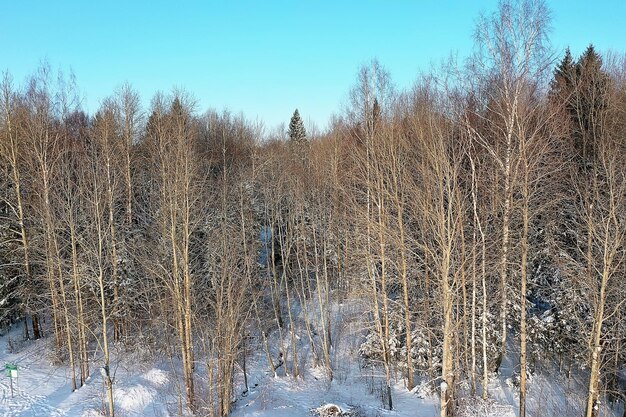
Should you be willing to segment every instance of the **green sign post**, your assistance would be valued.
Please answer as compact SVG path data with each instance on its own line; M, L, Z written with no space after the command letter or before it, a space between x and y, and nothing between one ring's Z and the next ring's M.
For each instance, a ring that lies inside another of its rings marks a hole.
M13 387L13 378L17 378L18 374L18 369L17 365L8 363L6 364L5 365L5 370L6 376L10 378L10 382L11 396L12 398L14 396Z

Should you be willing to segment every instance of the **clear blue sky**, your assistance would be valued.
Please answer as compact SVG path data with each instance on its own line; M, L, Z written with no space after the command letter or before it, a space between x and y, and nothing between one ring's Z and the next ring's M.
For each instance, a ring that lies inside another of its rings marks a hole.
M397 87L409 87L420 71L427 71L431 63L437 63L456 50L463 57L471 48L473 27L481 11L490 12L496 9L497 1L444 0L382 1L192 1L100 1L0 0L0 70L10 72L19 84L45 59L55 69L74 72L85 100L84 107L91 112L120 84L127 81L139 91L146 106L157 90L170 91L173 86L183 87L197 99L199 112L210 107L244 113L247 118L263 120L268 128L287 121L296 106L304 118L324 127L330 115L340 110L360 65L375 57L390 71ZM552 30L553 45L559 53L569 44L576 56L592 41L601 52L611 49L626 52L626 1L548 0L553 13Z

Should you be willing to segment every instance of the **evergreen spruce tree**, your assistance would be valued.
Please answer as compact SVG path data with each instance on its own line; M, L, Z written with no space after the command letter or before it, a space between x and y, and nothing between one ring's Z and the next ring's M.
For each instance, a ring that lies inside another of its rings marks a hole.
M602 63L602 59L600 55L596 52L594 47L591 43L586 49L579 59L577 66L579 71L579 75L583 75L591 73L597 73L601 71Z
M294 142L304 142L306 139L306 131L302 120L299 113L298 109L296 109L290 121L289 126L288 132L290 140Z
M573 58L570 49L567 47L564 57L556 67L550 84L549 99L555 109L558 109L564 134L571 140L576 142L576 134L578 122L577 96L578 70L577 64Z
M377 98L375 98L374 101L372 111L372 126L374 133L377 129L381 118L381 109Z
M576 123L577 131L574 137L576 146L585 164L592 163L595 153L595 149L598 145L596 141L601 140L601 131L602 117L607 104L609 76L602 68L602 58L595 50L593 45L589 45L576 64L577 89L576 114L577 118Z
M554 77L551 83L551 95L555 96L555 98L563 99L567 100L567 97L572 94L576 79L576 72L577 68L572 56L570 49L568 47L563 58L554 71Z
M601 134L599 130L601 117L606 106L609 76L602 68L602 58L595 50L591 44L575 62L568 47L562 60L555 69L553 79L551 83L550 98L557 106L562 106L565 113L565 120L571 128L570 135L577 153L576 157L583 167L591 163L594 157L594 151Z

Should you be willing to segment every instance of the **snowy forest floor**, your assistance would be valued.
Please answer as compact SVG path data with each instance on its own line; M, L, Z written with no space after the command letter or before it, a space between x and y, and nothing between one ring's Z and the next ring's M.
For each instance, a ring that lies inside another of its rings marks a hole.
M10 380L4 373L0 378L0 416L5 417L47 416L54 417L97 417L105 415L106 403L106 393L98 366L101 361L101 352L96 352L91 362L91 375L83 386L72 392L69 367L65 364L54 365L50 357L52 338L48 337L41 340L22 342L22 324L13 327L8 334L0 337L0 367L9 362L18 366L18 378L13 380L13 397L11 393ZM114 381L116 411L118 416L162 416L177 415L177 400L178 396L172 383L172 374L166 361L151 363L135 353L116 351L111 365Z
M364 336L362 315L354 304L335 305L332 314L334 348L331 353L334 373L331 382L323 366L313 367L313 355L304 336L297 341L301 375L297 379L289 375L293 368L288 332L284 332L282 345L276 331L271 338L272 354L276 359L280 350L284 350L286 359L275 375L270 374L266 356L260 346L249 346L252 351L247 363L249 391L245 393L241 368L236 370L236 395L232 417L311 417L313 409L331 403L351 412L353 417L429 417L438 415L438 397L421 386L409 393L399 371L393 383L393 411L385 410L381 398L384 385L384 372L364 366L357 352ZM106 401L105 391L97 365L100 358L97 351L93 357L91 376L84 386L72 393L68 366L52 364L49 356L51 339L23 342L21 325L15 325L8 334L0 337L0 365L11 363L18 365L18 377L14 382L14 394L12 398L9 378L3 374L0 378L0 416L96 417L105 415ZM117 416L176 416L181 414L181 387L177 359L157 358L140 351L129 352L116 347L113 355L114 391ZM529 417L581 416L585 396L584 379L575 374L568 382L556 367L542 366L529 383L528 412ZM512 417L517 416L518 394L510 379L516 365L517 354L512 346L502 366L502 373L491 378L489 386L489 401L467 400L462 402L466 408L459 416ZM600 415L607 417L622 416L622 404L612 409L604 402Z

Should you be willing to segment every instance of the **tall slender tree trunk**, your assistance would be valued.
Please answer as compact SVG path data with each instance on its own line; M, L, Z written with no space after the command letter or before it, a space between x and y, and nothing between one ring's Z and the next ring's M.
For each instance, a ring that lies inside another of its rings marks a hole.
M598 417L599 413L599 398L600 394L599 390L601 363L602 341L602 327L604 320L604 313L606 300L606 296L612 261L608 246L608 233L610 233L607 225L604 231L605 235L603 262L603 267L598 301L591 338L591 345L590 369L587 393L587 401L585 415L587 417Z
M328 336L327 325L328 324L327 317L328 310L324 306L326 297L323 293L326 286L322 284L321 275L324 273L319 270L321 262L319 252L318 236L314 227L313 232L314 254L316 285L318 303L320 307L320 321L322 336L322 340L323 344L322 348L324 357L325 366L330 380L332 381L333 377L333 372L330 351L330 341Z
M476 249L477 243L476 224L474 219L474 229L472 239L472 270L471 274L472 278L471 303L471 369L470 373L471 377L471 394L473 398L476 394L477 361L476 352L476 313L477 291L477 283L476 270L477 262Z
M501 332L501 341L500 351L496 365L496 371L498 371L506 354L507 344L507 318L508 300L507 293L508 271L508 259L509 243L510 221L511 199L511 138L509 137L507 143L507 151L505 161L504 184L504 203L502 233L500 269L500 281L501 301L500 310Z
M296 244L297 246L296 255L299 274L299 285L300 283L299 299L302 309L302 313L309 341L309 345L313 356L314 367L317 367L319 363L319 355L315 343L309 315L308 305L308 300L311 296L311 293L308 274L308 259L306 242L303 238L300 244L300 239ZM304 260L300 260L302 256L304 256ZM307 287L305 287L305 279L307 283Z
M111 254L111 276L113 287L113 312L114 342L121 341L123 315L124 315L120 304L119 289L119 285L117 273L118 258L117 251L117 229L115 223L115 218L114 214L115 206L113 191L111 165L110 158L109 139L107 135L104 139L105 143L107 188L108 210L108 217L110 237L109 241Z
M105 273L104 234L104 228L102 224L102 215L99 198L100 191L98 184L100 180L97 172L94 172L94 188L93 192L94 196L94 213L97 238L97 249L96 258L98 266L98 284L102 330L102 347L104 356L101 371L107 393L108 403L109 417L115 417L115 412L113 390L110 366L110 356L108 338L108 319L106 297Z
M79 356L81 373L80 378L80 385L81 387L89 376L89 369L87 347L85 327L86 327L81 287L81 277L78 265L78 258L76 237L76 233L73 215L70 213L69 223L70 235L70 240L72 255L72 278L74 289L74 293L78 333Z
M522 189L523 207L522 206L523 226L521 241L521 276L520 299L520 385L519 389L520 395L519 407L520 417L526 416L527 354L526 303L527 277L528 244L529 222L529 193L528 172L525 171Z
M481 278L482 302L481 325L482 353L482 398L486 401L488 394L488 373L487 350L487 319L488 303L486 279L486 243L484 231L481 222L478 209L478 187L474 160L470 157L472 176L472 201L474 217L475 230L478 230L480 235L481 251ZM473 292L475 300L475 278L473 281ZM476 240L476 232L474 232L474 240ZM475 259L475 251L473 256Z
M453 396L452 391L454 388L454 374L452 352L452 341L453 337L452 330L452 300L451 289L448 281L449 277L445 274L448 272L444 269L441 276L442 280L443 314L444 318L443 331L442 375L442 381L440 384L440 417L451 417L453 408Z
M61 255L58 246L57 240L55 237L54 242L56 256L57 270L59 281L59 285L61 298L61 302L63 307L65 326L66 341L67 345L71 376L72 392L77 389L76 376L76 371L74 350L69 311L67 296L65 288L64 275L61 266Z
M414 387L414 371L412 353L412 311L409 299L408 272L406 255L404 222L403 215L403 206L401 202L398 208L398 223L400 234L400 248L401 270L400 272L403 290L403 296L405 315L406 343L407 357L406 356L407 372L407 388L410 392Z
M178 250L177 217L175 201L171 201L170 214L170 234L169 238L172 252L172 264L171 268L174 288L174 297L177 326L183 365L183 377L188 407L193 410L195 398L194 396L193 375L190 371L190 363L189 350L187 346L188 340L185 313L185 298L184 289L181 289L181 271Z
M51 295L53 318L56 347L58 350L62 346L61 335L60 315L57 285L55 274L55 262L54 237L55 231L52 224L52 219L49 194L50 192L47 169L44 165L42 169L43 178L44 230L46 253L45 253L47 277L48 278Z
M470 369L469 362L470 361L469 354L469 333L467 315L467 297L466 274L466 247L464 225L461 225L460 229L461 237L461 285L463 312L462 318L463 330L463 358L464 360L463 367L466 376L469 369ZM461 367L457 363L458 379L460 380ZM461 342L460 344L457 339L457 351L459 351L461 347ZM459 352L457 359L460 363L461 352Z
M380 335L382 339L384 362L386 378L386 385L388 405L388 409L392 411L393 407L391 392L391 362L389 342L389 312L387 288L387 263L385 231L386 227L386 223L385 218L386 214L382 178L379 177L377 181L378 191L379 195L377 196L378 204L378 231L380 264L381 293L382 301L382 330Z

